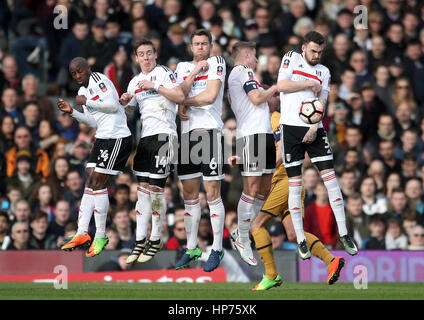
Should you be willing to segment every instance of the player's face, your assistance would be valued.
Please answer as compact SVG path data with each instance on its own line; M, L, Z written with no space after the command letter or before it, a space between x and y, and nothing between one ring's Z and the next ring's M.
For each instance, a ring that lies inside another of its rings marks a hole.
M137 48L136 53L136 59L139 64L141 69L143 73L148 73L153 70L156 66L157 53L151 45L142 45Z
M247 50L247 62L246 64L254 70L255 70L258 62L258 59L256 57L256 49L250 49L252 50Z
M319 45L313 42L309 42L308 44L302 46L303 55L306 61L311 65L315 65L319 63L323 50L324 46L323 45Z
M89 81L90 71L90 69L82 66L77 66L79 67L71 68L70 71L71 75L76 82L80 85L87 86Z
M212 45L209 41L209 38L205 35L198 35L200 36L195 36L192 38L191 49L193 53L193 55L194 61L198 61L205 60L209 58Z

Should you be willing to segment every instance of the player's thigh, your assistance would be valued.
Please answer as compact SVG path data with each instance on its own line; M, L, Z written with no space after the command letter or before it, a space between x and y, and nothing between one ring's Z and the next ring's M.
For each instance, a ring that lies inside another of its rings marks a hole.
M204 182L211 181L219 181L224 179L223 168L224 161L223 150L223 137L221 131L216 129L212 129L195 133L198 135L200 135L202 140L196 145L200 150L201 169Z
M255 197L259 192L261 186L262 176L242 176L243 184L243 193L244 193L252 197Z
M271 188L270 192L265 202L262 207L261 211L273 217L283 216L283 215L288 209L288 178L284 178L273 182Z
M318 128L316 140L309 144L306 145L306 150L311 160L311 162L315 164L320 172L324 170L332 169L334 167L333 162L333 152L330 145L326 132L323 128Z
M252 223L250 230L253 232L253 231L262 227L266 227L266 226L273 217L273 216L263 212L259 212L258 214Z
M201 179L202 178L198 177L196 178L181 180L184 200L193 200L198 199L200 190Z
M132 150L132 137L128 135L128 137L104 140L102 144L99 149L97 161L94 171L100 173L111 175L117 175L121 173L124 169L126 165Z
M198 141L191 141L191 132L183 133L180 137L178 153L178 161L177 168L178 178L182 181L201 178L202 174L202 171L200 158L198 154Z
M133 172L137 179L139 183L149 183L149 175L150 165L151 159L148 147L150 142L150 137L144 137L139 140L136 151L133 161Z
M166 180L171 172L173 161L175 154L176 150L175 146L179 143L175 136L167 134L160 134L151 137L148 144L145 148L148 152L149 156L149 175L150 185L159 187L164 188Z
M293 177L301 175L301 171L299 175L299 170L304 161L305 151L305 145L301 142L308 129L307 127L292 126L284 125L280 125L281 137L281 143L282 159L288 175L289 177Z
M220 197L221 195L221 180L204 180L203 183L206 193L207 201L212 201Z

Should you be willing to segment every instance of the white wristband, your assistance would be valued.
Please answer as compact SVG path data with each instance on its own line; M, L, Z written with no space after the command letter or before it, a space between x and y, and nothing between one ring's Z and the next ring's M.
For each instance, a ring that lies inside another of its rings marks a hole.
M158 90L160 86L161 85L157 82L156 84L155 82L154 89L155 91L159 91Z

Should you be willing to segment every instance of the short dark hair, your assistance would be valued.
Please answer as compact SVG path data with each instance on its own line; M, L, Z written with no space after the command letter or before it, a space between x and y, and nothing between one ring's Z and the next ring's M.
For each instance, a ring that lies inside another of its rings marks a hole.
M128 185L124 184L118 184L115 188L114 193L115 195L118 191L122 190L127 191L125 192L130 193L130 189Z
M232 51L232 55L233 59L237 59L236 58L241 51L245 49L249 49L251 50L256 49L256 43L252 41L239 41L233 45Z
M8 213L3 211L0 211L0 218L1 216L5 217L7 223L10 224L10 219Z
M152 46L154 52L156 52L156 49L152 41L148 39L143 37L144 38L135 39L133 43L133 48L135 55L138 48L143 45L148 45Z
M212 36L210 32L206 29L197 29L191 34L190 39L190 43L192 43L192 39L196 36L204 36L208 37L209 42L212 43Z
M30 223L32 223L34 221L44 218L47 220L48 220L48 216L49 217L47 213L41 210L37 210L31 215L30 219Z
M402 161L400 162L404 163L406 161L411 161L418 162L418 159L416 154L412 152L406 152L403 156Z
M308 44L309 42L313 42L319 45L324 45L326 42L325 38L318 32L314 31L311 31L307 33L304 38L303 44Z

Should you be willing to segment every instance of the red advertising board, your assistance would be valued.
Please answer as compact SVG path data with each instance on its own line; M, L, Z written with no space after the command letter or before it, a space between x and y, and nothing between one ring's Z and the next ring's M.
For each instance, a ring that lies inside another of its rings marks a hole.
M57 250L29 250L23 251L18 250L14 251L0 251L0 275L20 275L52 273L56 265L65 265L69 273L83 273L83 257L82 252L78 250L73 252L65 252Z
M159 282L174 282L178 283L183 282L191 283L214 282L226 282L226 274L225 269L221 267L211 272L205 272L200 268L177 270L171 269L151 270L129 271L96 272L90 273L68 273L67 275L62 271L58 271L58 273L53 273L33 275L0 275L0 282L54 282L57 277L59 281L63 281L67 278L67 282L138 282L142 283Z

